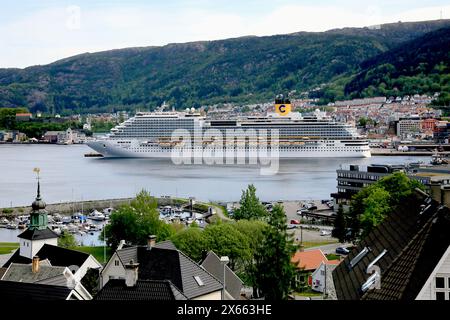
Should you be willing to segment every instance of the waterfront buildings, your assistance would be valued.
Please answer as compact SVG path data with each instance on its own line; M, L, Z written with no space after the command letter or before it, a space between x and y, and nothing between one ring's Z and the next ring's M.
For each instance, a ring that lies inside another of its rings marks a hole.
M413 171L417 169L417 166L411 165L403 165L373 164L366 167L355 165L341 166L341 169L336 170L337 176L337 193L332 193L331 195L335 200L335 210L337 205L341 204L347 204L351 198L363 188L378 181L382 178L387 176L395 172L405 172L409 178L417 180L427 186L429 186L431 179L429 176L416 175Z

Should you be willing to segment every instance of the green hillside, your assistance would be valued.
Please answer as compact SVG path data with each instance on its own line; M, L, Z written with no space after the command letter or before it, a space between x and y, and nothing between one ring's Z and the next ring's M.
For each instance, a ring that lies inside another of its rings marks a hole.
M400 44L445 26L450 26L450 19L424 22L387 24L378 29L360 28L348 28L319 33L302 32L293 34L262 37L246 37L216 41L197 42L181 44L171 44L161 47L134 48L79 55L44 66L36 66L24 69L0 69L0 107L26 107L32 111L67 113L81 113L133 109L150 110L165 101L179 109L198 105L228 102L254 102L272 99L276 93L296 90L297 94L325 83L337 83L342 89L354 73L360 71L360 65L368 59L394 48Z
M450 99L450 26L424 35L368 60L361 64L362 71L345 85L345 94L355 97L361 97L377 95L387 96L410 95L415 93L432 95L436 92L441 93L436 105L449 105Z

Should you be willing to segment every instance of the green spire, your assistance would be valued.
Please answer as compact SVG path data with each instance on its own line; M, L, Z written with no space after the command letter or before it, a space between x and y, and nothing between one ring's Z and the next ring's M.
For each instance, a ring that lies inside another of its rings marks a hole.
M32 230L36 229L41 230L46 229L48 224L48 220L46 208L46 203L41 199L40 188L40 182L39 173L38 171L37 181L38 179L37 190L37 195L35 200L32 204L32 210L30 214L30 224L29 229Z

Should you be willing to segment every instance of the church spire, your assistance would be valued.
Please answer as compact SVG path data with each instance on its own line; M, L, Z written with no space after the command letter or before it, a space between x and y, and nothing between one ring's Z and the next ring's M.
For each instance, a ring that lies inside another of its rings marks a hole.
M38 182L37 187L37 195L35 200L32 204L32 210L30 216L30 229L43 229L47 228L48 219L47 218L47 211L45 210L46 206L45 202L42 200L40 192L40 175L39 177L40 169L35 167L33 171L37 173L37 178Z

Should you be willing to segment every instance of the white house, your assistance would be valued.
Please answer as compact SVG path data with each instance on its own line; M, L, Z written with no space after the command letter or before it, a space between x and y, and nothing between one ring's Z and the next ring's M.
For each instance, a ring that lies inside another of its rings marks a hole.
M166 241L156 244L155 237L150 236L147 246L133 246L125 247L123 241L101 272L100 281L100 288L103 288L111 280L127 280L127 265L139 264L136 268L137 276L135 283L148 280L169 280L187 299L194 300L221 300L223 287L222 282L175 247L172 242Z

